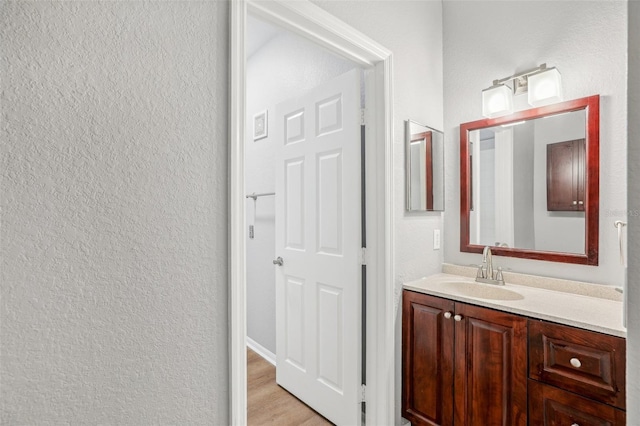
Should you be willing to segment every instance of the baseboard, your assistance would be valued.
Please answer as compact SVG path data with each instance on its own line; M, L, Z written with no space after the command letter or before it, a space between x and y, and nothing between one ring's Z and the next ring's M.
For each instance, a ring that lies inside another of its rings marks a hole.
M246 345L255 352L263 358L270 363L275 366L276 364L276 355L249 337L247 335L246 340Z

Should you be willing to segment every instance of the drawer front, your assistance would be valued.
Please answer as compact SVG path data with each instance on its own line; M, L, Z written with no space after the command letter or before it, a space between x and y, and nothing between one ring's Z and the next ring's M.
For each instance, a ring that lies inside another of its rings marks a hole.
M545 322L530 320L529 325L529 377L594 399L598 401L625 409L625 353L626 343L624 339L593 332Z
M543 426L626 426L626 417L623 411L607 405L593 401L554 387L529 380L528 396L529 404L529 424Z

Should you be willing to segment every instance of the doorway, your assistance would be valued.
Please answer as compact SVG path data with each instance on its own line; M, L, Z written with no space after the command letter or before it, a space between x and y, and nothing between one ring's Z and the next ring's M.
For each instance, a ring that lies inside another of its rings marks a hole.
M319 47L304 38L249 15L248 20L248 38L246 92L247 121L249 129L245 146L245 167L247 239L247 346L271 358L276 355L277 383L335 424L356 424L362 416L358 406L363 375L360 355L362 351L361 282L362 212L361 169L361 111L365 97L360 82L362 73L357 65Z
M231 424L246 424L246 301L245 250L248 228L244 216L246 203L243 144L250 126L246 124L245 95L246 68L245 55L246 19L248 11L292 30L356 63L367 70L364 86L372 101L365 115L372 124L367 131L367 140L371 147L365 159L367 166L366 185L367 203L367 252L362 256L367 265L367 350L366 367L368 387L363 399L368 403L366 424L390 424L394 422L394 312L392 253L393 242L391 202L393 198L391 180L392 170L391 151L392 129L391 98L391 57L390 52L309 2L294 2L278 1L268 2L238 1L231 4L231 195L230 239L231 261L230 292L231 312L230 347L231 385Z

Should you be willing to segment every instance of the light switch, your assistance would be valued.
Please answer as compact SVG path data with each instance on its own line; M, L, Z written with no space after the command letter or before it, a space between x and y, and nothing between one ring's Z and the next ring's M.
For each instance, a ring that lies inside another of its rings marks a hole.
M433 249L435 250L439 250L440 248L441 243L440 238L440 230L438 229L434 229L433 234Z

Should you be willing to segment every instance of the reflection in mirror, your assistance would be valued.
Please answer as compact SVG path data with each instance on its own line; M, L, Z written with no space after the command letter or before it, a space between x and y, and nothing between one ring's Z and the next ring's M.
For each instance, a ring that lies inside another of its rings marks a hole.
M407 207L408 211L444 211L444 140L443 133L407 119L405 123L405 136L407 161L406 165Z
M599 181L599 95L514 113L509 116L466 123L460 125L461 194L460 250L464 252L481 253L484 246L492 246L493 254L543 260L593 265L598 265Z
M472 178L472 208L470 214L470 244L585 254L585 215L584 211L585 143L586 114L583 110L549 116L469 131Z

